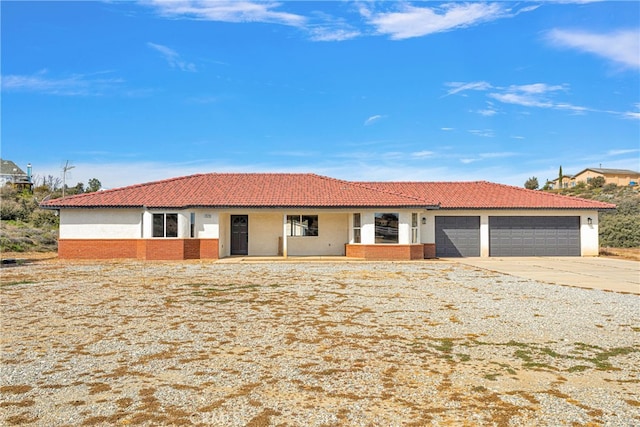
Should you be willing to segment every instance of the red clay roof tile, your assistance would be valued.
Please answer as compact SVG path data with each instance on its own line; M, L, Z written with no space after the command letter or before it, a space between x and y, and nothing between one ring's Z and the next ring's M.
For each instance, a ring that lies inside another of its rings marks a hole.
M46 201L41 206L47 208L141 207L162 208L210 207L242 207L246 208L293 207L327 208L334 207L415 207L419 208L436 207L455 209L507 209L613 209L616 205L481 181L477 182L352 182L311 174L267 173L210 173L187 176Z

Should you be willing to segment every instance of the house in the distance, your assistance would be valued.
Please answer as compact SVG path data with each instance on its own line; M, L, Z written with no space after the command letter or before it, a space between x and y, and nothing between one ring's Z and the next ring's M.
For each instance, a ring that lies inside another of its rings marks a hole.
M131 258L154 260L185 259L215 259L237 255L248 256L342 256L364 259L412 260L437 257L540 256L598 256L598 211L614 209L616 205L486 182L353 182L312 174L266 173L210 173L182 177L47 201L41 207L60 211L59 257L92 259Z
M26 173L12 161L8 160L0 159L0 187L9 184L19 189L31 189L32 185L31 178L31 164L27 164L27 173Z
M637 186L640 182L640 172L631 170L621 169L593 168L586 168L572 177L570 186L574 187L577 183L583 182L588 185L594 177L603 177L605 180L605 184L614 184L618 186Z
M573 176L569 175L562 175L562 177L559 177L551 181L548 181L547 184L548 185L550 189L556 189L569 188L573 179Z

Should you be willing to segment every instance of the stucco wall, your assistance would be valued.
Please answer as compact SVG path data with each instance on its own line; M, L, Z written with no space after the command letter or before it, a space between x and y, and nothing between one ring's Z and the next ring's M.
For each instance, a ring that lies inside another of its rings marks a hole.
M435 216L480 216L481 257L489 257L489 216L580 216L580 224L581 256L597 256L599 251L598 228L598 212L590 210L445 210L441 210L429 211L421 215L427 218L427 225L421 225L421 234L424 243L435 244ZM592 218L592 224L588 225L588 218Z
M287 237L287 248L289 256L302 256L315 255L338 256L345 254L345 245L348 241L349 236L348 219L349 214L346 213L326 214L319 213L318 217L319 231L317 236L293 237ZM280 217L280 222L282 225L282 217Z
M142 209L64 209L60 211L60 239L133 239L142 237Z

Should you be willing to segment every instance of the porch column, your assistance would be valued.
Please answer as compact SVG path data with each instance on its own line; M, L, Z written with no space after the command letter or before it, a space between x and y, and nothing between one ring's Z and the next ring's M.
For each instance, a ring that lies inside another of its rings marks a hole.
M283 216L283 220L282 247L282 253L284 258L287 258L287 216L286 212Z

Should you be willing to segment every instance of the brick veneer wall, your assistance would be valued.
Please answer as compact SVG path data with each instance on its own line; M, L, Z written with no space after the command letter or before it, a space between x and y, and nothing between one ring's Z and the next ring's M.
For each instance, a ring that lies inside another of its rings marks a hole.
M61 239L58 243L58 258L63 259L122 259L167 260L200 259L218 259L218 239Z
M431 259L436 258L436 248L435 244L423 244L424 248L423 247L424 259Z
M386 245L346 244L346 257L363 258L367 260L409 260L424 259L424 248L422 244L412 245Z

